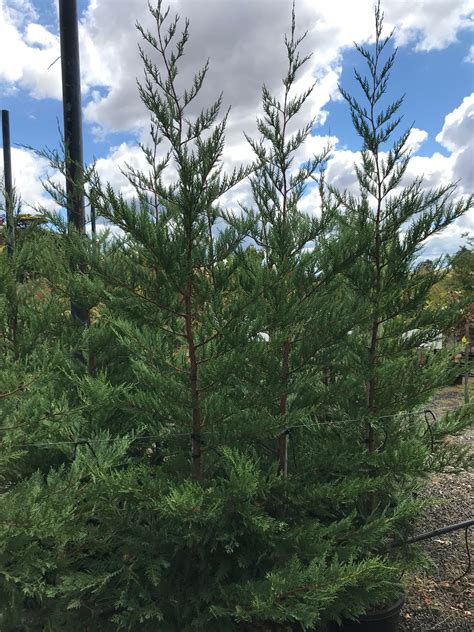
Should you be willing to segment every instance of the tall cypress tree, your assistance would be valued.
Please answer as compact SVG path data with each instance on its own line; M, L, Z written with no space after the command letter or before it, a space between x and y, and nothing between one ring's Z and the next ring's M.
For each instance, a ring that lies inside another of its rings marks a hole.
M263 116L257 120L258 140L247 137L256 157L257 167L250 180L255 208L244 208L247 234L256 246L261 257L250 256L249 265L253 282L248 289L255 296L247 355L248 368L245 373L251 381L252 398L247 395L246 401L260 418L267 416L272 426L282 428L277 440L276 457L278 472L288 475L290 434L296 437L302 420L316 415L324 418L331 395L325 372L341 340L352 325L354 316L353 306L346 299L338 272L354 257L358 247L346 232L336 230L337 209L326 204L310 213L301 210L301 203L310 183L318 188L323 198L325 189L325 167L330 148L304 162L297 163L299 153L315 125L315 120L309 120L299 129L294 129L315 84L300 94L295 94L295 84L301 69L311 56L301 56L301 47L306 35L296 36L295 8L293 4L291 33L285 39L288 67L283 83L282 97L274 96L264 85L262 93Z
M423 412L435 390L450 384L453 378L450 349L434 352L432 343L457 319L458 307L442 309L427 301L431 288L445 273L441 259L428 268L416 265L426 239L443 230L472 207L473 197L459 197L453 184L427 189L421 177L408 182L406 175L410 157L409 141L410 129L395 137L402 119L400 113L403 97L387 104L386 94L397 51L389 52L393 35L383 37L383 14L378 4L375 13L375 43L373 49L356 46L367 67L366 77L355 69L355 78L363 98L359 100L341 87L341 92L349 107L354 127L362 141L360 161L354 166L359 189L358 195L328 187L328 202L341 210L340 219L344 229L367 245L361 257L343 273L348 293L356 304L363 306L364 320L357 322L347 338L346 351L336 377L345 396L339 399L337 417L348 420L333 450L346 456L345 461L334 458L334 476L363 473L374 482L374 492L362 497L359 511L364 521L376 516L400 516L392 524L396 531L389 537L399 537L413 527L413 517L421 510L412 493L429 471L443 472L446 467L463 467L466 463L466 450L443 440L447 435L461 431L473 422L473 409L467 405L431 424Z
M130 315L136 306L140 321L129 320L127 334L141 386L149 403L155 398L155 408L163 413L155 420L154 432L170 418L174 427L191 438L192 479L203 480L203 428L211 426L220 413L214 408L215 363L224 352L226 343L221 332L234 317L233 308L225 298L225 290L233 271L224 263L243 237L230 227L218 232L217 226L223 215L216 201L226 192L247 176L248 170L241 168L228 175L223 173L221 163L227 114L218 122L222 101L222 95L209 107L197 113L192 109L204 83L208 68L208 63L195 75L191 88L180 93L176 81L189 34L187 20L182 33L178 35L178 16L166 26L169 10L163 11L159 1L156 9L150 9L156 24L156 34L137 26L152 54L140 47L145 76L139 87L141 99L151 114L151 147L142 146L149 168L148 174L130 168L127 174L136 191L136 201L129 203L109 189L105 191L97 181L95 201L99 213L125 232L120 254L129 276L122 289L128 296L127 310ZM149 354L150 344L160 371L159 385L151 374L140 373L144 354ZM170 167L175 168L176 180L168 186L163 183L164 171ZM189 408L176 406L176 399L189 402ZM157 160L161 147L168 144L161 160ZM143 309L145 305L150 318L143 322ZM134 393L133 400L139 399L139 393ZM105 280L109 271L102 270Z

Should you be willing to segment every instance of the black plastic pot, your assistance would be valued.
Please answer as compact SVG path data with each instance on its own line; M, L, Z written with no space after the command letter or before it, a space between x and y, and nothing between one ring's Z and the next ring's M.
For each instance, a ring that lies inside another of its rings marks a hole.
M341 625L333 624L329 632L398 632L399 628L400 612L404 602L402 598L396 602L383 608L372 611L364 615L361 615L357 621L351 621L343 622Z

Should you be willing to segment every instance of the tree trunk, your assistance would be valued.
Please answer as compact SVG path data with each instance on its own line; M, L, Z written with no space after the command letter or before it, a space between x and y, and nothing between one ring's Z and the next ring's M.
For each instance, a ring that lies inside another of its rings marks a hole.
M282 416L286 415L288 394L287 390L289 374L289 359L290 343L285 340L282 350L282 366L281 381L283 389L280 399L279 410L280 415ZM288 472L288 452L289 436L288 429L278 437L278 470L283 476L287 476Z
M185 313L186 335L187 340L190 370L189 375L191 392L192 410L192 432L191 436L192 476L193 480L202 481L202 441L201 437L202 425L202 419L200 405L200 398L198 382L198 365L194 337L192 313L192 282L189 280L187 291L185 297Z

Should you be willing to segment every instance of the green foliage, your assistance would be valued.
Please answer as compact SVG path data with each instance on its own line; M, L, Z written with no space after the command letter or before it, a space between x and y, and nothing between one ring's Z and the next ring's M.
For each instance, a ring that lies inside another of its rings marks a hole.
M444 309L457 308L458 312L458 320L457 324L461 323L463 319L469 320L474 298L474 284L473 280L474 260L473 240L468 238L467 245L461 246L455 254L448 258L442 278L432 286L429 296L429 302Z
M360 195L334 189L325 182L326 152L298 165L298 151L312 129L312 120L295 132L294 121L312 91L294 95L296 76L307 58L300 55L294 12L290 36L285 39L288 62L281 99L263 88L258 140L248 138L256 163L225 174L222 165L226 117L220 118L221 97L196 113L208 66L198 70L189 89L178 91L176 80L189 36L187 21L181 34L160 3L152 10L157 32L142 30L145 77L138 90L151 115L151 146L143 146L148 170L126 169L136 195L130 199L118 194L90 168L85 175L97 213L121 230L114 240L109 234L86 239L70 230L59 217L50 217L54 229L24 231L12 260L0 257L0 314L3 363L0 369L0 628L7 630L94 630L233 631L289 624L306 631L334 620L355 617L374 604L394 599L402 592L399 576L416 562L416 552L392 546L407 537L422 506L413 493L431 472L467 466L466 450L444 440L472 422L472 407L467 406L431 424L418 413L435 389L450 381L449 352L433 353L428 345L451 323L455 313L427 303L429 292L442 275L440 261L422 269L415 266L423 240L452 223L472 202L452 202L453 186L427 192L421 179L403 186L408 160L406 132L385 151L398 124L401 100L380 109L395 56L381 59L391 40L382 38L382 15L377 8L375 51L358 48L369 65L369 78L355 73L367 104L342 91L364 145L357 171ZM249 175L254 203L236 213L220 206L222 195ZM310 181L318 184L322 211L308 216L299 206ZM90 326L82 328L70 319L70 296L90 313ZM64 191L51 184L53 198L64 203ZM54 165L65 167L54 153Z
M410 157L408 146L409 130L391 140L401 120L398 113L403 100L399 99L388 105L382 105L396 53L387 53L391 39L382 37L383 17L379 6L376 11L376 38L374 50L357 47L369 70L366 78L357 69L355 75L364 99L360 101L342 89L342 94L349 105L354 125L363 142L360 164L355 166L360 191L359 196L329 187L328 200L341 210L343 226L368 245L362 256L344 270L343 274L358 305L363 304L364 319L353 328L348 345L350 351L335 377L346 397L338 399L338 417L351 419L341 432L342 454L352 453L351 467L357 472L365 471L368 477L385 479L384 488L368 494L359 510L366 517L396 506L403 498L410 499L419 478L431 471L442 470L446 463L466 463L462 448L440 442L419 412L427 403L436 389L449 384L453 374L448 370L452 353L449 349L435 354L430 345L459 318L459 308L446 309L428 302L431 288L443 275L440 260L428 266L416 266L417 258L425 240L448 226L472 206L472 198L453 199L455 185L446 185L434 190L427 189L421 178L406 184L404 178ZM463 428L472 423L472 409L461 409L450 418L436 423L443 438L442 427Z
M471 299L474 295L474 239L467 239L468 246L463 246L451 257L449 262L452 273L452 277L451 282L453 289L463 292L469 295Z
M2 591L5 616L13 616L21 594L29 599L21 619L28 629L58 629L67 623L69 629L135 629L206 630L236 629L236 621L300 621L309 626L328 616L328 609L346 612L346 599L351 596L354 614L363 610L367 599L382 595L391 596L398 591L397 566L382 558L356 562L347 550L338 552L340 538L349 538L354 528L348 519L327 526L312 520L308 531L300 524L301 537L295 537L295 522L281 517L281 481L250 458L230 449L222 450L220 474L203 486L187 480L177 485L163 472L140 463L132 464L128 454L132 438L109 444L103 434L104 444L94 443L94 450L82 446L69 467L52 468L46 476L38 472L2 497L5 520L1 524ZM15 524L15 538L9 533Z

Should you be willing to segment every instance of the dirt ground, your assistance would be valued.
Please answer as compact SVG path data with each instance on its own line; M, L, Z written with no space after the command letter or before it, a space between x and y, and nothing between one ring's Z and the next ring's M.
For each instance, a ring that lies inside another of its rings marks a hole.
M433 562L433 567L427 571L421 571L405 578L407 593L406 601L402 614L401 632L474 632L474 530L472 526L467 534L462 530L450 534L442 535L419 544L430 556ZM417 532L429 531L452 523L461 522L474 517L474 471L458 474L446 474L434 477L426 492L426 497L433 499L433 504L420 518ZM463 403L463 386L455 386L444 390L437 395L432 403L431 408L437 416ZM474 429L472 428L455 440L472 446L474 442ZM474 378L471 377L471 397L474 397ZM469 564L469 554L473 560L470 572L466 574ZM471 550L466 551L466 536Z

